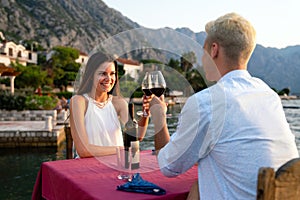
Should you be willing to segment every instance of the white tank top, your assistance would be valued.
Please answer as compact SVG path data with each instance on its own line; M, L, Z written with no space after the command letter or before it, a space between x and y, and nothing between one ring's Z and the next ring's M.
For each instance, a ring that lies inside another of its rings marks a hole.
M121 127L116 111L112 103L112 97L109 98L107 103L101 108L94 103L94 99L90 98L86 93L84 96L88 101L88 105L85 116L85 124L89 142L91 144L102 146L123 146L123 138L122 134Z

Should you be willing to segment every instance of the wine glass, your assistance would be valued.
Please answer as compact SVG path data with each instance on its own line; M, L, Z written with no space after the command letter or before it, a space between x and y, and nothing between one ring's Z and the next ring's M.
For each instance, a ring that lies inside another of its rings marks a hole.
M151 96L152 93L151 92L149 88L150 83L149 74L150 73L146 72L142 82L142 90L146 96Z
M155 96L159 97L163 94L164 94L166 88L166 84L165 80L161 71L154 71L149 73L149 88L152 94L157 95Z
M142 87L141 85L143 93L147 96L151 96L152 94L149 87L150 85L150 79L149 74L150 73L146 72L142 82ZM145 117L149 116L148 115L148 111L144 108L143 109L143 114L141 114Z
M131 177L132 156L132 152L131 147L119 146L117 146L116 149L117 165L118 173L117 178L120 180L126 180L130 181Z

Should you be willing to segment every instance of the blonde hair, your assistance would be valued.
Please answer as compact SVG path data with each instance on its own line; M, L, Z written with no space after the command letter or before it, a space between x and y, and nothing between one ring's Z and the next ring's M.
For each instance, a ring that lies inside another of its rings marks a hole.
M222 16L217 19L206 24L205 28L207 35L207 42L210 44L214 42L218 43L220 46L224 47L224 51L227 58L232 62L239 63L241 61L246 63L248 62L256 44L256 32L254 28L248 20L239 15L235 13L229 13L223 16Z

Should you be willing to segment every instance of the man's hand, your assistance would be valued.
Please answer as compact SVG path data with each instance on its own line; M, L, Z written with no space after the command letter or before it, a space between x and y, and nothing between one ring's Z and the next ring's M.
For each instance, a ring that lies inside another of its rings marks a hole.
M167 126L166 119L166 112L167 108L162 96L160 99L155 96L154 96L151 101L150 104L150 110L152 117L152 121L154 125L155 131L155 150L157 151L159 150L167 144L170 138Z
M167 108L165 103L158 98L159 97L154 96L151 101L150 104L150 112L152 117L152 121L155 126L155 133L158 133L166 124L166 112Z

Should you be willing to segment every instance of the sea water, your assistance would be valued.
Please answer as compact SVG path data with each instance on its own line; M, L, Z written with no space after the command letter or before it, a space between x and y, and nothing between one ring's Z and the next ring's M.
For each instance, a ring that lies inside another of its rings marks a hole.
M38 171L42 162L65 159L65 146L63 145L57 149L55 148L32 148L0 149L0 199L10 200L25 199L31 199L31 195ZM290 125L292 132L295 134L298 151L300 152L300 99L295 100L282 100L287 120ZM173 106L169 106L168 110L167 119L170 133L175 132L179 112L182 108L183 104L177 104ZM154 128L151 122L147 130L147 135L141 143L140 145L142 150L154 148L153 136L154 134ZM138 106L136 110L140 109Z

